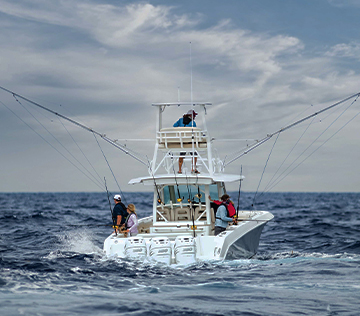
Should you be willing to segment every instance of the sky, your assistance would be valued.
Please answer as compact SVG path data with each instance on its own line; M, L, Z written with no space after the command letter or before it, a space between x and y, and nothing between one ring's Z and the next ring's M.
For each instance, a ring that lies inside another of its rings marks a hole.
M140 139L154 139L156 111L151 103L163 102L189 101L192 93L194 101L212 102L207 111L207 126L221 159L226 159L255 139L260 139L299 119L360 91L360 0L250 0L114 1L0 0L0 85L82 123L124 144L135 151L152 159L154 143ZM97 142L91 134L0 90L0 192L91 192L105 189L83 169L101 179L106 178L110 191L143 191L149 188L127 185L130 179L148 174L146 168L104 141ZM226 172L240 174L241 167L246 178L242 185L244 191L345 192L360 192L359 101L342 105L281 134L226 167ZM181 112L164 123L171 126ZM238 183L228 187L237 191Z

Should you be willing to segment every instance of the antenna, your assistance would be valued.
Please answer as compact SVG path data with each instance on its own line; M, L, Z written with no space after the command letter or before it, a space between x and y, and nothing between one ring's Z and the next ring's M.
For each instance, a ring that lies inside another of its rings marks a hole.
M191 101L191 105L193 102L193 96L192 87L193 89L192 84L192 58L191 45L191 41L190 44L190 60L191 76L191 99L190 97Z
M178 86L178 102L180 102L180 86Z

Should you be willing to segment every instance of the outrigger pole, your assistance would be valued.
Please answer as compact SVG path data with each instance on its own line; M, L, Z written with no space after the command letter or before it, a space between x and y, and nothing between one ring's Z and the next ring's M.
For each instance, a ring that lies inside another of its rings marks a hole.
M284 127L273 133L269 134L265 137L260 140L255 144L251 146L240 154L226 163L224 162L224 167L228 165L234 161L240 158L251 151L264 143L270 139L275 135L279 134L313 117L330 109L351 99L356 97L357 98L353 101L355 102L358 97L360 96L360 92L350 96L323 109L305 117L295 122Z
M109 143L122 151L136 160L143 164L147 167L149 167L149 164L144 161L133 154L123 146L121 145L116 143L116 141L112 140L105 135L100 133L96 131L91 128L63 115L56 112L46 107L27 98L20 95L1 86L0 85L0 89L4 90L5 91L34 105L53 114L70 122L90 132L99 136L103 139Z

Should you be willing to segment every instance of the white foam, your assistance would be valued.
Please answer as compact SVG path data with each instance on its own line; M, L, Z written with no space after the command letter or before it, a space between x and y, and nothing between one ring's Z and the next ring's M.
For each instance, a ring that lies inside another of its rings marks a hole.
M84 254L102 254L103 252L101 248L95 244L94 239L95 239L92 233L85 229L80 229L82 230L71 231L57 237L60 239L61 244L60 249L62 251L66 251L79 253Z

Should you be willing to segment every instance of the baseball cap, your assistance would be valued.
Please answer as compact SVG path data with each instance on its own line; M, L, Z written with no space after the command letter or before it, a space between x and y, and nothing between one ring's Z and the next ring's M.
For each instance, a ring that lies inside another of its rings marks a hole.
M199 114L193 110L190 110L185 114L190 115L195 117L195 116Z
M117 194L114 196L114 200L121 200L121 195Z

